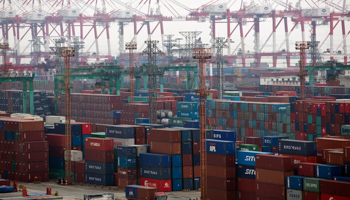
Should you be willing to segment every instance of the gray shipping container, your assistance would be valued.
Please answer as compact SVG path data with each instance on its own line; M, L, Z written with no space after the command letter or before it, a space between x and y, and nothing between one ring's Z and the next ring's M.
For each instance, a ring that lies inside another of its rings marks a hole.
M303 191L297 190L287 189L287 200L302 200L303 198Z

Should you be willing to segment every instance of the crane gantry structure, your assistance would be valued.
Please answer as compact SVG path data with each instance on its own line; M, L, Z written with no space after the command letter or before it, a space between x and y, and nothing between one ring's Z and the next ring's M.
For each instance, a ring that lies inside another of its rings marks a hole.
M140 34L150 37L155 34L160 34L161 45L164 49L164 34L169 32L166 25L178 22L190 23L201 22L209 23L210 27L211 47L215 43L214 39L219 33L218 29L226 31L225 36L227 40L228 51L224 57L228 62L229 67L233 61L238 60L242 63L243 67L248 67L247 59L255 59L256 66L260 67L262 58L271 58L273 67L277 67L277 58L284 58L287 66L291 66L291 57L299 56L299 52L290 48L292 37L297 41L306 41L308 36L307 25L313 23L310 28L312 33L321 34L317 31L326 27L329 31L322 39L318 37L321 42L319 48L328 49L327 54L332 61L335 56L341 56L346 64L348 58L347 39L350 32L346 22L350 20L350 14L346 0L341 0L336 2L329 0L291 0L287 1L279 0L250 1L216 0L200 5L196 8L191 8L178 0L160 0L156 1L144 0L139 0L127 2L122 0L91 0L87 1L79 0L63 0L59 1L45 0L38 1L32 0L19 0L15 1L3 0L3 5L0 9L1 37L4 43L8 42L13 49L8 56L13 63L20 64L25 58L30 59L33 66L53 54L49 47L53 38L62 37L67 37L68 46L73 44L74 37L78 37L86 43L86 49L79 56L82 61L92 58L97 60L104 59L113 60L111 40L116 39L119 45L118 52L124 59L128 54L124 52L124 37L130 35L136 43L146 38L139 38ZM254 42L253 53L249 53L248 46L253 37ZM112 26L118 26L118 34L110 34ZM239 37L240 41L233 46L230 38ZM264 26L264 32L270 32L266 38L261 32L260 28ZM101 46L105 46L106 51L101 51ZM335 44L337 37L340 41ZM300 27L300 32L295 31ZM283 34L284 38L278 36Z

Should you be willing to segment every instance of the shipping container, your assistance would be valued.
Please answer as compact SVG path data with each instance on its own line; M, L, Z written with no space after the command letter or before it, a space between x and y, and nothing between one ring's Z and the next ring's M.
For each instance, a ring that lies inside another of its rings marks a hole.
M142 153L144 154L140 154L140 165L145 166L163 167L171 167L171 162L170 157L169 155L150 153ZM175 156L174 154L173 156ZM179 166L181 166L180 164Z
M99 162L85 161L85 172L89 173L102 174L113 174L114 172L113 163L103 163Z
M223 141L219 140L207 139L207 150L208 154L212 153L213 154L230 155L235 154L235 142L229 141Z
M293 159L293 157L285 156L266 155L256 154L255 159L255 164L256 168L267 169L285 171L289 171L294 170Z
M237 175L237 177L247 179L255 179L256 174L255 169L255 167L254 166L244 165L237 165L236 169Z
M294 171L279 171L262 169L256 168L256 181L260 183L266 183L280 185L285 185L286 179L288 176L292 176L294 175Z
M287 140L284 139L278 141L279 151L279 153L286 154L298 155L305 156L315 156L317 155L316 142L308 141Z
M270 154L266 152L249 151L237 151L237 163L243 165L255 166L255 157L256 155L265 154Z

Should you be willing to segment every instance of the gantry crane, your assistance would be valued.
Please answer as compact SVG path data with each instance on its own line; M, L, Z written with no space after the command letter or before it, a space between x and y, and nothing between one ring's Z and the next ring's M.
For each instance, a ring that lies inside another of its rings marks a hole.
M65 159L66 157L65 164L65 170L66 184L70 184L72 183L71 170L71 150L72 146L71 129L71 92L72 86L70 82L70 73L71 75L70 66L70 58L75 56L75 48L73 47L61 47L60 50L60 56L65 58L64 59L64 79L65 101L65 116L66 120L65 125L65 140L66 144Z
M193 59L199 59L199 87L196 92L199 97L199 107L200 129L200 149L201 147L200 153L201 183L201 200L207 200L207 164L206 141L206 99L208 95L206 88L206 76L205 63L206 59L211 59L211 48L193 48Z
M129 50L129 68L130 86L130 103L133 103L134 101L134 77L135 69L133 65L133 50L136 50L137 48L137 44L134 42L128 42L130 43L126 43L126 50Z
M159 41L151 40L145 41L146 45L147 44L146 50L145 48L142 53L144 55L148 55L148 66L145 72L143 73L147 74L148 78L149 92L149 113L150 123L155 124L157 123L157 84L156 86L157 80L157 76L163 74L163 71L160 70L156 64L156 56L164 53L157 47L157 43L159 43Z
M309 49L309 41L297 41L295 45L296 50L300 50L300 65L299 63L300 70L298 74L298 75L300 79L300 94L301 100L304 100L305 98L305 77L307 76L307 72L305 69L305 61L306 63L305 57L306 59L305 50L308 49Z

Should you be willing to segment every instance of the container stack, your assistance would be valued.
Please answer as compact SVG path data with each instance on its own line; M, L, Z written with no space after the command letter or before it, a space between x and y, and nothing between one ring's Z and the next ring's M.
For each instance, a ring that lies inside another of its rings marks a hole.
M172 180L172 191L182 191L183 187L183 182L182 177L183 172L182 161L182 156L180 155L172 155L171 158L171 164L172 170L171 168L172 174L171 178Z
M125 124L134 125L135 123L135 119L138 118L149 118L149 105L144 103L129 103L127 104L123 104L123 108L121 114L121 118L120 120L121 124Z
M65 162L64 158L66 149L66 142L65 137L67 136L60 134L45 134L47 142L48 140L49 148L49 165L50 169L49 170L50 179L60 179L65 178Z
M71 169L74 169L74 178L75 182L80 183L85 183L85 161L82 161L78 162L73 162L74 166L75 167Z
M264 138L263 136L262 144L263 146L267 146L270 147L272 153L278 153L278 143L279 145L278 141L281 139L288 139L288 137L276 136L265 136Z
M151 153L143 153L145 154L140 154L140 184L144 186L151 187L157 187L161 193L162 192L171 191L172 189L172 184L171 175L172 177L171 157L170 155Z
M293 157L287 156L262 155L257 155L255 160L256 168L256 194L257 198L263 198L263 197L267 198L286 199L286 180L288 176L294 176Z
M191 130L185 129L180 129L181 133L182 145L181 151L182 155L182 164L183 172L182 170L183 182L183 189L186 190L193 190L193 177L194 173L193 160L193 151L192 134Z
M44 125L42 121L24 120L15 119L8 117L1 117L0 120L1 124L0 137L0 150L1 154L0 158L0 168L1 174L4 179L16 180L24 182L43 181L48 181L49 177L48 173L49 169L48 156L48 144L45 140L44 131ZM38 177L36 181L34 177Z
M256 188L251 186L256 184L255 179L256 174L255 163L255 156L257 156L263 154L268 154L264 152L252 151L240 150L238 151L237 152L237 164L236 168L237 174L237 182L239 194L239 199L246 200L255 199L256 193L255 195L256 189Z
M230 141L207 139L207 173L207 192L208 198L213 199L221 199L223 200L236 199L236 178L235 155L235 142Z
M123 105L122 101L121 96L113 95L95 94L75 93L71 93L71 107L72 119L81 122L95 123L108 124L114 124L113 118L111 118L111 111L116 110L123 110ZM64 101L59 101L58 103L59 111L59 115L64 115L65 112ZM59 98L64 99L64 94Z
M127 185L125 191L127 200L128 199L141 200L148 199L153 200L155 197L155 193L158 192L158 188L154 187L149 187L137 185Z
M137 147L135 146L118 146L117 148L118 162L118 187L121 188L125 188L126 185L136 185L137 183L138 178L137 174Z
M114 159L113 139L91 138L86 138L85 143L85 179L86 183L107 186L111 186L115 184L114 179L114 171L113 167Z

